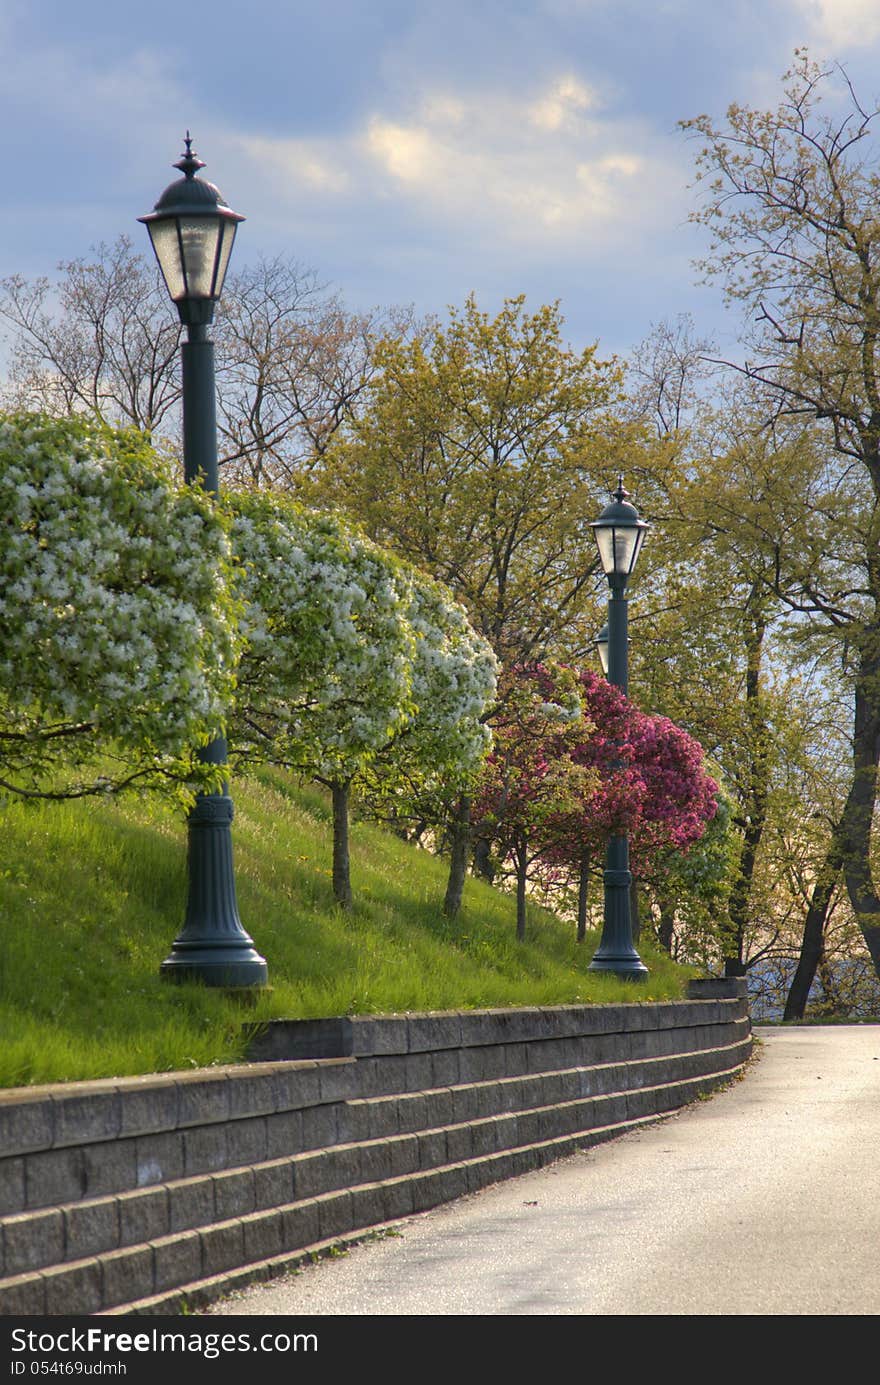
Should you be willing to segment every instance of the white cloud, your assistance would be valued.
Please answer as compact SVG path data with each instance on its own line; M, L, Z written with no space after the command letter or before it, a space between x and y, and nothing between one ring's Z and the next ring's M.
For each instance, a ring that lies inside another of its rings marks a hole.
M548 130L557 130L573 124L579 112L592 108L598 104L596 95L575 77L567 76L556 82L550 91L533 104L529 112L532 122L540 128Z
M815 37L839 50L842 46L851 45L866 46L880 38L880 4L875 0L796 0L796 6L809 24Z
M427 95L416 109L402 115L373 110L360 127L339 138L320 137L289 140L242 138L241 147L262 166L272 169L276 188L279 171L291 202L301 203L305 193L325 193L332 199L352 199L364 210L375 201L396 203L403 214L485 242L546 250L606 244L647 234L662 215L667 229L671 218L683 220L685 176L676 161L680 151L637 120L620 121L603 111L595 91L572 74L563 73L540 88L518 93L507 89L449 93L439 89Z

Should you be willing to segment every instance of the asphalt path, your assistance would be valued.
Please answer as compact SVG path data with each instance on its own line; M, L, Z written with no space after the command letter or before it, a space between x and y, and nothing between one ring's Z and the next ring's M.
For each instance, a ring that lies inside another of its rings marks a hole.
M399 1235L358 1245L346 1254L236 1295L209 1310L217 1315L875 1315L880 1306L880 1025L757 1029L759 1054L740 1081L671 1117L593 1149L400 1223Z

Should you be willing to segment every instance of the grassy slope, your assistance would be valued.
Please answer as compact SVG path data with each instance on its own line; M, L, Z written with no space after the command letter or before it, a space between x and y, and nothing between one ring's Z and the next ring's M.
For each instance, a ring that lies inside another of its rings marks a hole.
M329 807L320 794L295 790L280 776L267 776L234 784L237 892L242 921L269 964L271 990L250 1009L216 991L161 982L157 970L182 922L185 896L185 827L177 816L142 802L11 806L0 818L0 1086L172 1070L240 1059L242 1020L489 1006L667 998L682 994L687 974L647 947L639 947L652 975L639 987L586 973L597 938L578 948L573 928L536 907L530 910L528 942L516 944L513 899L469 879L462 916L452 924L439 911L445 885L445 863L365 823L354 827L352 857L356 908L347 916L334 907L330 885Z

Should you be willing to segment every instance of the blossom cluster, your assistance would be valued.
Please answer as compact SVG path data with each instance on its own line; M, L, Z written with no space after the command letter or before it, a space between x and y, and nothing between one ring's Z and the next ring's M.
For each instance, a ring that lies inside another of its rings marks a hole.
M80 418L52 419L35 414L0 417L0 712L3 784L23 793L51 787L60 765L67 771L107 751L124 754L128 761L169 771L219 731L232 691L238 650L227 527L206 495L177 481L141 433L108 429Z
M547 866L575 865L584 853L602 849L613 833L630 834L634 862L641 870L662 865L662 854L670 850L685 851L701 837L716 811L719 786L705 771L701 745L667 718L640 712L620 690L592 673L538 665L513 671L496 728L496 743L482 773L476 810L491 826L502 851L510 834L528 835Z
M473 767L487 749L488 735L480 720L494 693L496 666L491 650L471 629L463 611L439 585L398 561L335 516L309 511L281 494L253 491L228 494L233 549L239 565L239 591L243 604L241 626L245 641L232 720L233 741L238 755L285 762L329 783L348 783L381 758L391 773L397 756L426 774Z

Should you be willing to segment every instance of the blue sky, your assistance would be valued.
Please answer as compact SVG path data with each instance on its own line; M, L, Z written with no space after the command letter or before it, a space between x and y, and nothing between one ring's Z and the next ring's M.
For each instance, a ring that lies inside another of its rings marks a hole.
M0 227L0 274L51 275L56 265L122 233L147 241L137 221L171 179L186 127L229 204L247 216L236 247L236 263L280 252L313 269L353 308L400 304L439 314L474 291L481 306L493 311L504 297L526 292L531 307L560 298L571 342L626 354L659 320L690 311L700 330L732 343L737 321L722 309L718 288L698 286L691 260L704 246L703 233L688 224L694 151L675 123L705 111L720 117L730 102L774 106L795 46L844 63L864 101L874 100L880 81L880 0L409 0L263 0L133 4L114 0L0 0L0 142L6 192Z

